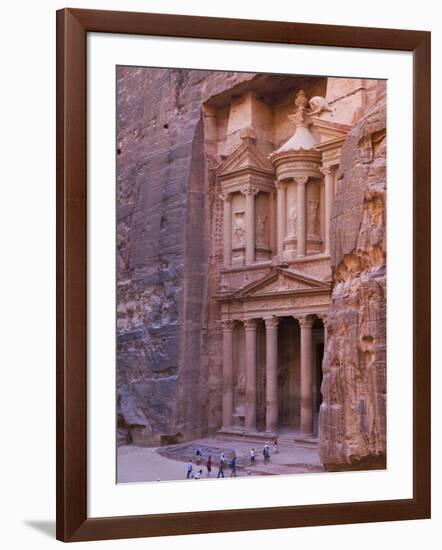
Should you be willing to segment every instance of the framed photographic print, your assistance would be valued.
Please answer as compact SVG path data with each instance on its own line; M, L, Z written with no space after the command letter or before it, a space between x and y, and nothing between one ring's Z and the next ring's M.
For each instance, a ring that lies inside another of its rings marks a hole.
M71 541L430 518L430 36L428 32L152 14L67 9L57 12L57 539Z

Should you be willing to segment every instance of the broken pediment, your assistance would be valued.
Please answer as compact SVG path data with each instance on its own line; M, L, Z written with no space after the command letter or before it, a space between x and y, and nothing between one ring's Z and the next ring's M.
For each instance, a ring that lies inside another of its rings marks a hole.
M270 162L259 150L252 139L244 139L242 144L218 167L218 176L227 176L238 171L241 171L245 169L253 169L266 172L273 173L272 166Z
M322 143L334 140L341 138L345 138L349 131L350 131L351 127L347 125L324 120L315 117L311 117L312 124L311 128L314 133L320 137L320 141L322 145Z
M317 291L330 292L330 284L302 273L277 267L265 276L257 281L255 281L235 292L233 298L248 298L279 294L311 292Z

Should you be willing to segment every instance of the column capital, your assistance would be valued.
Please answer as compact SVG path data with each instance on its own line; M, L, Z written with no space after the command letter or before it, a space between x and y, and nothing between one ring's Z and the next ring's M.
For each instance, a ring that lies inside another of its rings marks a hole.
M294 176L294 181L299 185L306 185L308 181L309 177L310 176Z
M275 316L271 316L273 317L265 318L264 319L266 328L277 328L279 323L279 318Z
M275 180L275 186L278 191L281 191L285 189L287 185L287 182L279 180Z
M230 320L222 320L221 322L221 326L223 331L229 331L233 330L235 322L235 320L234 320L228 319Z
M240 189L240 192L245 195L250 195L254 196L258 194L259 193L259 189L255 187L249 185Z
M219 194L219 198L224 202L228 201L229 202L231 201L232 197L232 193L228 192L223 192Z
M257 319L251 318L253 319L245 319L244 318L243 323L245 330L256 330L257 324Z
M319 171L325 176L333 175L332 174L332 167L330 166L324 166L320 168L319 167Z
M306 316L300 316L295 318L298 320L300 327L304 327L311 328L313 327L314 321L309 315L304 315Z

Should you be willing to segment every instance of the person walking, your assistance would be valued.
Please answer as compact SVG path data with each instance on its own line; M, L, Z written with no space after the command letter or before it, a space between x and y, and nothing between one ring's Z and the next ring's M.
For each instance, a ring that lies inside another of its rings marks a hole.
M237 477L236 470L236 456L234 455L230 463L231 473L230 477Z
M220 477L224 478L224 472L225 462L222 460L220 460L218 472L217 478L221 478Z
M278 454L279 453L278 449L278 445L276 437L275 440L273 442L273 450L274 454Z
M207 476L210 477L212 468L212 460L210 454L207 461Z
M265 464L266 464L270 461L270 457L269 446L268 444L265 444L263 450L264 465Z
M251 465L255 465L256 463L256 457L255 448L252 448L250 452L250 463Z
M192 460L190 460L187 465L187 479L188 479L194 476L192 474L193 468Z
M201 464L202 454L201 448L198 447L196 451L196 464L199 465Z

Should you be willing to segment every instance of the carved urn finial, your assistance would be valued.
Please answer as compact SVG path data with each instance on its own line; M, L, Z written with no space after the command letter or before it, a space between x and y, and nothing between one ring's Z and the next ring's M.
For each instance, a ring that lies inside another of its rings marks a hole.
M297 92L294 103L296 107L295 112L287 117L295 123L297 128L302 127L308 128L312 123L311 119L308 115L309 101L304 91L302 89Z
M303 110L307 109L309 102L304 90L300 89L297 93L295 98L295 102L294 102L297 109L301 109Z
M287 117L295 124L295 133L274 153L278 153L288 151L307 150L311 150L318 144L318 140L311 132L309 127L312 123L308 113L309 107L309 100L304 90L300 89L296 94L294 102L296 108L294 112Z

